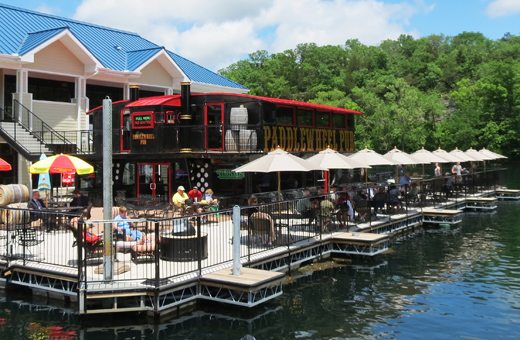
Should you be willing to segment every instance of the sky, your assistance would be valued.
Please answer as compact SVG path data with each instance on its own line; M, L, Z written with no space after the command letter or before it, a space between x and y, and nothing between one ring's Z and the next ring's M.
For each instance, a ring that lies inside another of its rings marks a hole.
M247 58L250 53L260 50L275 53L294 48L301 43L315 43L319 45L343 45L348 39L357 39L365 45L378 45L382 40L398 38L402 34L408 34L418 38L434 34L453 36L465 31L480 32L490 39L499 39L507 33L520 36L520 0L188 0L0 0L1 3L134 32L149 40L214 71L221 69L239 60Z

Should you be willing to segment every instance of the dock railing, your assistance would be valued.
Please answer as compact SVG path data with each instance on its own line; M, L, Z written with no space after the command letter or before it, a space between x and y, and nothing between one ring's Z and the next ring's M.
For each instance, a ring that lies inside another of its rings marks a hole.
M348 218L345 210L333 203L347 193L349 189L325 195L297 195L289 200L240 207L240 240L234 239L232 210L224 209L183 216L165 216L154 218L128 220L135 225L131 228L145 235L141 243L125 240L125 236L112 235L113 241L108 248L87 240L89 233L98 234L106 223L116 226L118 221L81 221L74 215L58 212L40 211L36 212L22 208L0 207L0 259L6 269L14 265L43 271L47 270L78 278L83 287L102 290L108 287L103 275L103 257L109 248L112 259L113 277L109 286L113 289L134 289L138 287L158 289L181 282L200 279L202 275L221 268L232 267L233 242L240 241L242 266L254 266L261 262L267 252L271 254L291 252L296 246L318 241L334 232L351 230L361 223L358 211L354 220ZM412 200L407 196L402 197L402 209L407 214L424 206L441 205L447 198L434 179L419 181L418 197ZM460 200L473 193L494 189L499 182L499 173L481 172L463 176L461 185L450 200ZM368 206L370 213L367 219L384 219L404 212L388 210L374 218L372 207Z

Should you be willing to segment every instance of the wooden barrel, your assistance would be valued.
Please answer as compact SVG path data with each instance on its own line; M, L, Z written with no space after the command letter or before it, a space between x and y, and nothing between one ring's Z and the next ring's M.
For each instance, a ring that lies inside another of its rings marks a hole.
M255 130L240 130L239 133L239 151L253 151L257 149L257 135Z
M238 136L238 132L233 131L231 130L227 130L225 134L225 150L228 151L237 151L238 146L237 145Z
M30 222L30 212L27 210L4 209L1 209L0 214L0 223L9 224L9 225L26 224Z
M11 184L7 185L0 185L0 205L7 205L11 203L25 202L29 201L29 191L26 185L20 184Z
M233 130L240 130L245 129L247 128L248 120L248 110L242 105L238 107L231 108L230 115L230 129Z

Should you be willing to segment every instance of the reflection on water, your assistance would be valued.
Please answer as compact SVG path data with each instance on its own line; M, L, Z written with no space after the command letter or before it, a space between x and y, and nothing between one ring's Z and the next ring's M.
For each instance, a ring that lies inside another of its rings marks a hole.
M278 339L411 338L442 339L461 338L466 339L515 338L520 332L520 218L520 202L501 202L496 214L466 214L462 223L457 228L432 230L395 242L391 251L375 260L352 263L301 276L292 284L285 286L283 296L263 306L250 310L239 309L218 305L203 305L201 310L156 324L148 324L141 318L124 314L88 320L80 324L76 318L64 310L33 304L22 303L10 294L10 301L0 300L0 339L28 338L31 322L46 326L60 326L76 332L82 339L248 339ZM519 179L511 177L508 185L512 188L520 188Z

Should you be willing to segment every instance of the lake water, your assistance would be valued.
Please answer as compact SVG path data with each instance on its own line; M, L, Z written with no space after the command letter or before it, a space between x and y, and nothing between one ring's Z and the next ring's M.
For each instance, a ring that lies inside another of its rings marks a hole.
M463 221L458 227L421 233L395 242L390 252L373 261L344 264L311 273L297 273L300 277L293 283L284 286L284 294L268 304L249 310L210 305L204 306L198 311L156 324L149 324L143 319L122 314L82 322L63 309L45 307L36 303L20 303L23 297L0 291L0 339L46 339L38 335L50 333L69 335L73 338L92 339L240 339L249 335L258 339L452 339L517 339L520 333L520 202L500 202L497 212L493 214L481 213L465 214ZM520 188L520 180L511 171L505 181L509 188Z

